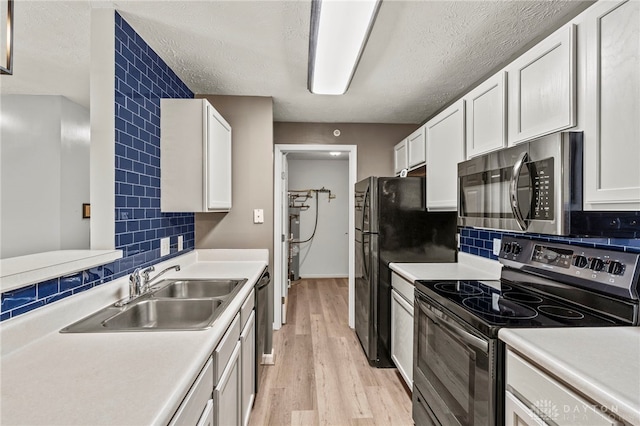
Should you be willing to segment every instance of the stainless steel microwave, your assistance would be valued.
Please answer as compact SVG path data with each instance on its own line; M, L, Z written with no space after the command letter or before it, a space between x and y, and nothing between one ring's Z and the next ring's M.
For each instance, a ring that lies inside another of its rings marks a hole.
M556 235L571 235L577 233L572 227L572 218L576 217L575 212L582 212L582 189L583 177L582 132L564 132L554 134L526 143L480 156L458 164L458 225L466 226Z

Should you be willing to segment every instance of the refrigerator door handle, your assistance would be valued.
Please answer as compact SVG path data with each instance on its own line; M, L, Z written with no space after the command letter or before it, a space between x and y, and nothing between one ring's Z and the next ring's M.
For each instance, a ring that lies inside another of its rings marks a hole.
M363 209L361 229L364 232L370 232L371 210L370 205L370 194L371 188L367 187L363 201ZM369 227L365 230L365 223L368 219L369 223Z

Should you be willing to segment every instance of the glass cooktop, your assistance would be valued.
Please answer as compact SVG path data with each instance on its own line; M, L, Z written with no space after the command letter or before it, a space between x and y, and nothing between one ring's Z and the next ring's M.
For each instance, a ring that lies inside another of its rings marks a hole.
M440 304L459 317L486 334L495 334L500 327L524 328L529 327L579 327L617 325L613 320L594 315L578 305L575 305L540 294L515 284L498 281L478 281L474 280L454 281L428 281L422 280L416 282L416 289Z

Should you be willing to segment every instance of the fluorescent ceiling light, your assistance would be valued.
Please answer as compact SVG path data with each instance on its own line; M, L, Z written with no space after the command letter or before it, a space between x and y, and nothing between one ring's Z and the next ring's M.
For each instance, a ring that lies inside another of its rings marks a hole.
M330 152L330 155L333 156L340 156L341 154L341 152Z
M374 22L381 0L312 0L308 80L308 88L313 94L340 95L347 91Z

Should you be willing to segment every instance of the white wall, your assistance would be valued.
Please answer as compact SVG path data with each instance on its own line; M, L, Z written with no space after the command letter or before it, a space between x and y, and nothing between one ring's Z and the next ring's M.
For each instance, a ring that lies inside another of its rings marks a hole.
M59 96L5 95L1 100L0 144L1 150L1 197L0 258L5 258L47 251L73 248L78 249L89 249L89 221L81 218L81 204L89 199L88 175L89 153L89 115L88 110Z
M324 187L329 190L337 197L328 202L328 193L319 193L319 210L317 230L314 239L308 243L300 244L300 277L305 278L334 277L348 277L348 161L340 160L289 160L288 165L289 174L288 179L289 189L318 189ZM316 198L311 198L306 203L311 207L307 210L301 212L300 223L300 239L307 239L312 234L314 226L316 209Z

